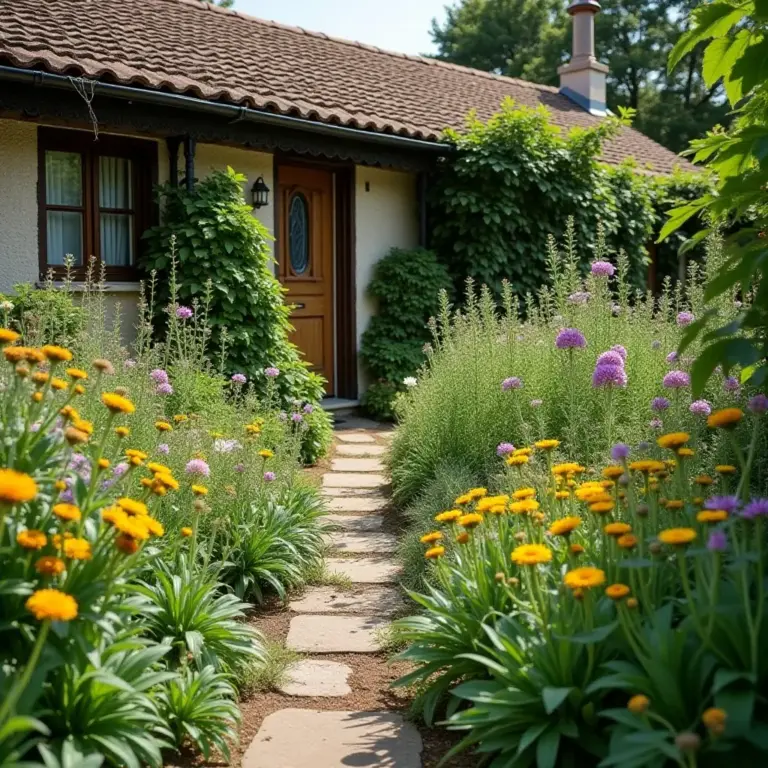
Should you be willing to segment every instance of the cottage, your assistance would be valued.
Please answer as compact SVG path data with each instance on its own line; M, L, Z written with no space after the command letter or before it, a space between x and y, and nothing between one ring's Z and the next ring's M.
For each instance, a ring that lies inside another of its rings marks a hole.
M15 0L5 4L0 21L0 292L20 282L36 282L52 268L60 276L66 253L74 256L80 275L90 255L105 266L111 300L120 302L124 312L135 304L140 276L141 234L158 216L151 189L157 181L190 184L213 169L230 165L247 176L246 196L253 201L254 213L275 235L276 270L293 305L294 340L328 382L328 395L355 401L363 378L356 359L359 339L374 309L364 294L374 265L393 246L412 247L426 241L425 170L450 148L439 140L444 127L460 128L470 108L486 119L507 95L528 106L545 105L563 128L591 125L605 116L605 68L594 56L594 15L601 8L596 0L574 0L570 8L574 23L573 59L560 68L560 89L376 48L262 20L193 0ZM658 173L670 173L678 158L634 129L626 129L605 147L603 160L613 164L631 156Z

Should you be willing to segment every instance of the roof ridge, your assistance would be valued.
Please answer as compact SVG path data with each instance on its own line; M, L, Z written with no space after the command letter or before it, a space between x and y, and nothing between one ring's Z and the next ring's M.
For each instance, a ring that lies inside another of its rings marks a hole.
M458 71L482 78L512 83L522 87L556 93L560 90L556 87L485 71L429 57L395 51L353 40L333 36L325 33L262 18L233 9L220 7L204 0L143 0L151 2L156 1L191 6L204 12L217 12L240 18L246 22L267 26L364 50L400 59L406 59L428 66L433 66Z

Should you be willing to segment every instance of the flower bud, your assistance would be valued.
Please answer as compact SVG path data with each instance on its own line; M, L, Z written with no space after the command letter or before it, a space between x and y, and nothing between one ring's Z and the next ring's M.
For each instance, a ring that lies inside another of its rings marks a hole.
M649 513L649 508L647 504L642 503L637 505L636 511L636 515L641 518L647 517Z
M654 541L649 546L649 552L654 555L660 554L664 550L660 542Z
M515 540L522 543L526 540L526 534L523 532L519 532L514 535Z
M675 745L683 752L689 753L698 751L701 745L701 739L698 734L691 732L682 732L675 737Z

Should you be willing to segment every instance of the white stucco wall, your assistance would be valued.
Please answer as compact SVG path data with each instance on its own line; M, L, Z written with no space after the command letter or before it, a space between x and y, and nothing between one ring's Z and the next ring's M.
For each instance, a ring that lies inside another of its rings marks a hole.
M410 248L418 246L418 212L415 174L357 166L355 177L356 281L356 313L357 345L359 350L360 339L376 309L375 303L367 294L367 288L372 278L374 265L393 247ZM364 392L368 382L360 363L358 369L359 393Z
M0 120L0 292L9 292L16 283L33 282L37 279L38 271L37 174L37 128L35 124L18 121Z

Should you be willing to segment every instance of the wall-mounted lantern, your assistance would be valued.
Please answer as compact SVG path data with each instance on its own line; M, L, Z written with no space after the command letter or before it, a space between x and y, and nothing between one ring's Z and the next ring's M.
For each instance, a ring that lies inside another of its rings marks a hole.
M264 181L263 177L260 175L254 183L251 191L252 195L252 202L253 208L258 209L268 205L269 201L269 188Z

